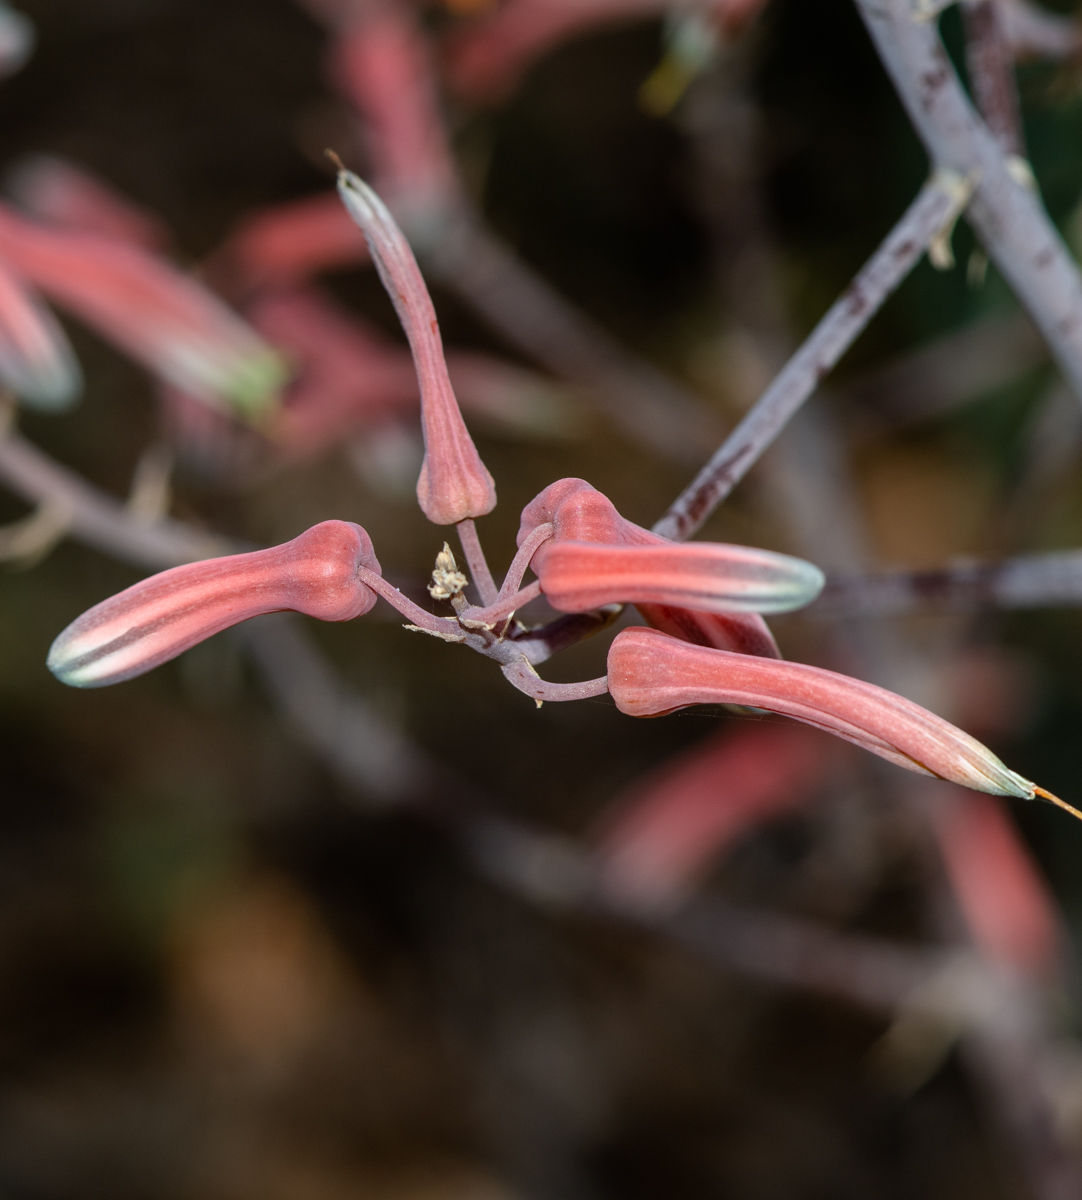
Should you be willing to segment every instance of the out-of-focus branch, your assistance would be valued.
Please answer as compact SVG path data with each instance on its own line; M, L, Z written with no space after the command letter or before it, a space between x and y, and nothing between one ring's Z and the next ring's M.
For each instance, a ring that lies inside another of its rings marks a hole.
M650 364L627 351L516 256L513 251L465 210L449 215L439 237L419 249L424 264L438 281L461 296L512 344L562 378L589 388L597 406L636 441L682 464L699 461L705 447L715 444L722 427L702 400Z
M1005 32L1005 18L997 0L969 0L962 8L966 39L966 63L971 89L978 107L987 125L1005 154L1023 156L1025 152L1020 109L1014 70L1013 56Z
M1077 19L1048 11L1029 0L995 0L1000 10L1004 34L1011 51L1017 58L1038 57L1053 59L1071 58L1082 53L1082 28Z
M965 94L933 22L914 20L910 0L855 0L859 10L904 105L934 164L976 179L976 190L966 214L991 258L1039 327L1064 375L1082 399L1082 277L1034 191L1018 179L990 131L979 118Z
M920 571L890 571L859 576L829 578L820 598L804 612L812 616L834 618L858 615L886 616L929 610L971 611L983 608L1011 609L1082 606L1082 551L1066 551L1045 554L1021 556L997 563L962 563L944 568Z
M734 488L798 409L806 401L929 246L957 216L969 196L969 185L958 176L937 175L926 185L890 234L712 458L654 526L654 531L678 541L690 537Z
M53 505L66 511L69 532L83 542L133 565L156 569L237 552L249 548L179 521L166 518L151 522L141 521L122 503L83 480L79 475L58 464L19 435L10 432L0 438L0 481L34 505Z

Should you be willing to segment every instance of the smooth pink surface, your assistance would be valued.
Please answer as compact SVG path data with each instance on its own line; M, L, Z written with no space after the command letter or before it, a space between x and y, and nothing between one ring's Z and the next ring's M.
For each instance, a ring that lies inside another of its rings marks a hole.
M1054 901L1044 879L1000 801L958 788L930 805L934 829L953 887L975 943L987 957L999 964L1030 975L1047 976L1055 969L1062 941Z
M666 546L674 544L622 517L609 499L586 481L567 477L548 486L523 509L517 541L519 546L539 524L551 523L553 527L552 541L543 545L533 559L533 567L540 579L549 547L566 540L598 542L618 546ZM669 634L696 644L776 658L782 657L763 617L756 613L711 614L699 612L676 605L642 603L638 608L646 621Z
M368 612L377 597L356 575L360 565L380 571L368 535L358 524L326 520L287 543L265 550L198 562L164 571L93 607L66 628L55 641L49 655L49 668L63 680L76 686L102 686L141 675L223 629L264 613L291 609L327 621L345 621Z
M1034 786L1006 768L986 747L931 712L882 688L818 668L695 646L649 629L634 626L617 634L608 656L609 689L620 711L636 717L657 716L696 704L732 703L767 709L831 732L901 766L982 791L1032 797Z
M75 399L81 383L80 372L66 336L53 315L23 284L21 280L0 261L0 380L14 391L46 408L61 407Z
M422 422L426 451L417 487L418 503L429 520L444 526L488 514L497 504L493 479L483 464L464 423L448 375L437 318L428 292L409 245L390 213L376 193L354 175L344 171L339 175L339 191L344 203L364 233L374 261L410 342L422 398Z
M815 597L804 585L804 575L812 570L804 563L754 548L716 543L666 543L648 546L619 546L586 541L554 541L544 547L543 560L534 566L547 599L556 609L566 612L584 612L613 602L644 602L718 613L737 611L774 611L797 607Z
M598 838L597 846L604 885L621 896L646 905L663 905L679 899L700 879L714 861L748 831L764 821L802 806L817 791L830 750L829 740L801 727L765 722L715 736L663 765L615 804Z

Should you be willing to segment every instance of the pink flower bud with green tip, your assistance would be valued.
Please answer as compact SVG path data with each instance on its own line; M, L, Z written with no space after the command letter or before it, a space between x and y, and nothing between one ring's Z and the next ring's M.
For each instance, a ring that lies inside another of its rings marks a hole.
M230 407L248 416L257 416L273 404L287 375L279 356L237 316L198 282L140 248L97 235L49 227L16 215L11 209L0 206L0 254L18 273L168 382L205 402Z
M449 525L488 514L497 504L493 479L483 464L464 423L448 375L436 316L426 287L408 243L380 198L357 176L343 169L339 172L338 187L344 205L363 232L381 278L395 306L411 346L421 392L422 420L426 452L417 487L418 502L423 512L434 524Z
M621 712L638 717L658 716L697 704L737 704L765 709L825 730L907 769L985 792L1031 799L1037 794L1082 818L1074 809L1009 769L985 746L929 711L882 688L823 669L694 646L647 628L632 627L616 635L608 656L608 688Z
M536 569L544 596L555 609L565 612L584 612L613 602L643 602L716 613L778 613L792 611L811 603L823 588L824 576L812 563L767 551L717 543L670 544L653 546L616 546L585 542L557 542L546 547L543 562Z
M582 612L618 601L636 602L645 619L672 635L698 644L780 659L779 649L758 612L785 612L811 603L823 585L823 574L814 565L780 554L705 541L682 546L621 517L611 500L582 479L560 479L524 507L518 534L519 546L540 523L552 523L552 539L543 544L531 563L549 603L562 612Z
M45 411L58 411L68 408L77 400L82 388L82 377L78 362L63 331L52 314L22 284L19 279L0 264L0 381L30 407Z
M87 611L62 632L51 647L46 665L63 683L84 688L105 686L141 675L218 632L257 615L290 609L325 621L346 621L370 611L377 595L358 577L361 568L380 573L368 534L355 523L332 520L318 524L288 543L270 549L193 563L167 570L139 583Z

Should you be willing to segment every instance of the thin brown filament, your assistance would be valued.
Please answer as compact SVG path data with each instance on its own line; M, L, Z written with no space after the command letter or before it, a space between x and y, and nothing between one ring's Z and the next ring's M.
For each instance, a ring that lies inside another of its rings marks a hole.
M1082 811L1080 811L1046 790L1034 784L1034 794L1061 808L1068 812L1078 819L1082 821Z

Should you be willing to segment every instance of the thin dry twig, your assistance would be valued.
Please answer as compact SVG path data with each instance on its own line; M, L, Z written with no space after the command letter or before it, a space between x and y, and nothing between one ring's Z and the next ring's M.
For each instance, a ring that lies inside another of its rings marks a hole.
M720 502L724 500L803 403L813 394L817 387L928 248L960 212L970 192L963 177L940 174L928 182L890 234L752 408L654 527L655 532L675 540L686 539L699 529Z

